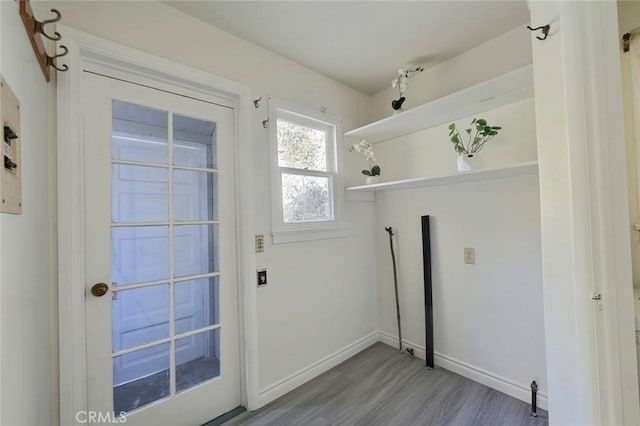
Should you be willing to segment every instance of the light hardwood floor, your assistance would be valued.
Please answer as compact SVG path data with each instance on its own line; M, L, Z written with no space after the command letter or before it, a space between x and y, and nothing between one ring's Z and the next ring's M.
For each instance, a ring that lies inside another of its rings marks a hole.
M529 405L504 394L444 369L427 370L422 359L411 359L406 355L400 355L397 350L381 343L377 343L341 364L259 410L236 417L224 425L272 425L276 426L357 425L367 426L378 425L408 426L415 425L485 425L489 426L548 425L547 413L539 409L537 418L529 415Z

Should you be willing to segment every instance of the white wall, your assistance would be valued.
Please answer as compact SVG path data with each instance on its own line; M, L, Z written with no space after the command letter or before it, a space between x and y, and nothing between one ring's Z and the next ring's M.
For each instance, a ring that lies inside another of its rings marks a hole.
M421 225L420 216L430 215L436 364L468 376L476 371L482 372L475 379L526 401L530 398L529 383L535 378L542 393L546 393L546 374L542 294L539 196L537 176L522 176L511 178L408 190L377 193L376 205L376 226L380 308L379 326L382 331L397 336L392 272L388 236L383 228L390 225L398 232L396 237L403 334L405 339L425 348ZM463 259L464 247L476 248L476 265L465 265ZM547 406L543 397L540 405Z
M478 84L495 77L520 68L532 63L530 38L530 32L522 25L508 32L484 43L449 60L429 68L419 74L412 76L408 82L408 88L405 93L406 100L403 106L405 110L456 91ZM389 88L373 96L372 103L372 118L378 119L388 116L393 112L390 105L392 100L398 97L397 89L391 88L391 80L397 75L389 75Z
M52 322L50 305L54 294L50 271L51 261L49 175L49 104L52 86L46 83L35 58L18 14L18 2L2 1L0 5L1 15L1 72L21 103L22 178L23 215L0 214L0 250L2 254L0 258L0 321L2 344L0 354L1 388L0 425L55 425L55 401L52 397L52 388L56 373L52 369ZM37 13L43 11L36 6Z
M374 145L374 151L381 169L381 181L385 181L455 172L457 155L449 138L448 123L405 136ZM466 136L464 129L471 127L470 123L474 117L486 119L489 124L504 127L499 133L476 157L482 167L491 168L506 166L518 163L537 160L534 103L532 98L521 101L474 116L464 118L455 121L462 136Z
M640 233L632 226L640 222L640 205L638 179L638 145L640 141L637 141L635 127L631 71L630 66L631 52L624 53L621 49L621 61L625 123L625 136L627 152L627 166L629 201L629 215L630 221L629 228L631 243L633 270L633 281L634 287L640 288ZM640 26L640 1L618 1L618 10L619 32L620 36Z
M263 402L276 396L287 387L282 381L375 331L377 302L373 263L373 212L369 203L347 202L348 237L344 238L290 244L272 245L267 237L264 253L257 255L257 267L269 269L269 285L258 290L259 355L260 389L271 391L263 396ZM63 13L63 24L245 84L251 88L254 98L271 94L319 110L323 105L329 113L343 118L345 127L355 127L367 121L368 101L367 97L304 67L242 40L160 3L159 2L52 2ZM261 121L267 117L266 102L258 110L254 110L252 122L254 157L243 160L253 163L255 178L255 231L269 236L271 226L269 196L268 131L262 128ZM351 165L358 158L345 154L346 171L355 170L346 181L355 181L358 169Z
M542 407L546 406L546 373L541 269L540 210L537 175L409 190L376 193L376 249L380 306L379 328L386 334L397 336L393 286L388 237L383 228L390 225L397 230L398 260L404 338L424 349L424 306L420 217L431 214L434 315L436 363L526 401L530 399L529 383L535 378L540 388ZM530 33L525 29L518 28L422 73L409 81L408 107L433 99L498 76L531 63ZM382 181L456 172L456 154L449 139L447 123L439 126L375 145L375 153L382 170ZM479 155L482 167L492 168L537 160L536 124L533 98L455 121L459 129L465 129L474 117L487 119L489 123L504 127ZM396 94L391 88L374 96L375 116L389 116L388 103ZM477 265L463 264L464 247L476 248ZM492 61L479 60L488 55L496 59Z

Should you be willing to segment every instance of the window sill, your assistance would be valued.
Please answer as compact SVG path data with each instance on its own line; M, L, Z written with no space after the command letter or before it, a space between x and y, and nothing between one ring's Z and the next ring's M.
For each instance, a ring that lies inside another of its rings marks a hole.
M347 237L347 229L344 227L334 227L336 228L316 229L304 229L281 231L276 231L272 232L272 238L273 244L279 244L297 242L325 239Z

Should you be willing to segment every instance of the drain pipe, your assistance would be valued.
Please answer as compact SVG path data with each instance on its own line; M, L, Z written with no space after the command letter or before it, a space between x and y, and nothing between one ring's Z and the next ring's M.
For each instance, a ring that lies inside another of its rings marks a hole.
M538 386L534 379L531 384L531 389L532 395L531 410L530 415L534 417L537 417L537 398Z

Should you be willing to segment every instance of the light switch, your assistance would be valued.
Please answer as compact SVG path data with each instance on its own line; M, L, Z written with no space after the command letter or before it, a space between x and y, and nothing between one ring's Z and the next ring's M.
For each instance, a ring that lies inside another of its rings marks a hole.
M264 252L264 235L262 234L259 234L255 235L255 249L256 253L260 253Z
M475 249L473 248L464 248L464 263L467 264L475 264L476 262L475 253Z
M2 123L2 141L0 147L0 194L0 212L18 214L22 214L21 183L21 176L22 174L20 153L20 108L18 100L5 80L0 77L0 120Z

